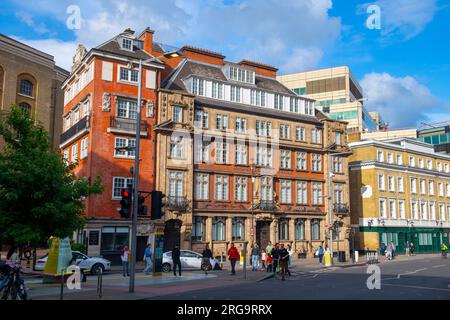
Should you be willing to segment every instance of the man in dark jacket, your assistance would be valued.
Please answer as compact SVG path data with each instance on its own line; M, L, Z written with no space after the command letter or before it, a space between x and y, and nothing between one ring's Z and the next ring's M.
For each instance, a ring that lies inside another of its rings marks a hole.
M180 252L179 245L175 245L174 249L172 251L173 270L174 276L176 276L176 268L178 265L179 271L179 276L181 276L181 269Z
M288 273L290 277L290 272L288 268L288 265L289 253L285 247L284 248L284 244L281 244L279 251L278 249L279 259L280 269L283 282L285 279L285 274Z
M205 248L202 254L202 267L206 275L209 268L213 269L212 268L211 264L210 259L214 258L213 257L212 251L210 249L208 244L206 244Z
M271 256L273 260L272 261L272 265L273 273L276 274L279 261L280 257L279 250L279 243L276 243L271 252Z

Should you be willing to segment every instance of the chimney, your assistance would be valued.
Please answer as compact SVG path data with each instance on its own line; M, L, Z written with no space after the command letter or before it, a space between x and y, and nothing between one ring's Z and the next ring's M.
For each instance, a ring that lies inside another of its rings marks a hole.
M154 31L147 27L141 34L138 39L144 42L143 50L147 52L147 53L152 54L153 50L153 37Z

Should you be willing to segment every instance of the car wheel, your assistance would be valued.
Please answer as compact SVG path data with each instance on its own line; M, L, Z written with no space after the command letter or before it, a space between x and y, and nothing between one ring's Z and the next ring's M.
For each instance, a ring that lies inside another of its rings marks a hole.
M97 275L101 273L104 273L104 269L105 269L103 265L98 263L94 265L93 265L91 269L91 274Z
M162 266L162 271L166 273L170 272L171 270L171 265L168 263L164 263Z

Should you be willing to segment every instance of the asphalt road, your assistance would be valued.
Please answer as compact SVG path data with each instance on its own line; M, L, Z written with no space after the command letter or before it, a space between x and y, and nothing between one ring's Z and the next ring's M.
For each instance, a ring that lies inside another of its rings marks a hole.
M427 299L431 300L444 299L450 299L450 259L441 259L437 257L418 260L385 262L377 265L380 269L381 288L370 290L367 285L368 278L373 274L368 273L367 266L346 268L334 268L322 270L307 270L297 269L293 276L284 281L273 278L261 282L241 284L223 288L214 288L159 296L155 299L168 300L213 300L217 299L226 300L244 300L248 299L257 300L330 299L348 300L407 299ZM368 282L374 286L376 280L372 279Z

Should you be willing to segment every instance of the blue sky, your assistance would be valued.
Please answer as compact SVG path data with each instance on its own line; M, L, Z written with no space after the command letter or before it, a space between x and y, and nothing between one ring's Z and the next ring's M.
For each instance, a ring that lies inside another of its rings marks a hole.
M75 48L80 42L89 48L98 45L128 27L138 31L148 26L155 30L156 41L178 46L189 44L221 52L230 60L237 61L246 58L277 66L281 74L331 66L348 65L355 76L361 83L368 98L366 104L369 110L377 110L394 127L410 126L426 122L450 119L450 0L377 0L371 1L341 0L134 0L127 1L111 0L33 0L33 6L28 2L20 0L1 0L0 5L0 33L16 38L55 56L57 64L69 69ZM367 7L374 4L381 8L381 30L371 30L366 27ZM66 27L67 9L70 5L78 5L81 11L81 29L71 31Z

